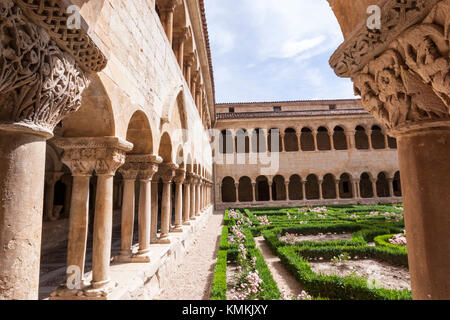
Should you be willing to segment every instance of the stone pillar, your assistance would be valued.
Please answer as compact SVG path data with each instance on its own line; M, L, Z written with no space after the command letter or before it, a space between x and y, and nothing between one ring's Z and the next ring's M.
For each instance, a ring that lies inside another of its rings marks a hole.
M236 199L236 203L240 202L239 199L239 183L235 183L235 187Z
M360 180L358 179L353 179L353 183L354 187L353 186L354 191L353 194L353 198L357 199L361 199L360 194Z
M171 230L171 232L182 232L183 218L183 208L185 204L183 202L183 183L186 177L186 174L184 170L177 170L176 176L174 180L176 185L175 196L175 224L174 229Z
M0 299L11 300L34 300L38 297L44 188L45 168L46 140L53 136L53 130L60 121L80 108L82 94L88 83L86 74L73 59L74 52L64 51L59 48L47 31L52 27L42 20L39 27L33 21L34 14L26 13L13 1L1 1L2 13L0 17L1 34L8 39L0 43L0 50L2 57L0 72L2 76L0 91L0 242ZM90 38L86 35L86 46L93 49L87 45ZM93 57L88 53L87 58Z
M171 191L172 183L175 173L175 169L177 169L177 164L172 164L164 163L162 169L163 170L161 176L163 183L162 201L161 204L162 208L161 217L161 233L159 241L160 244L170 244L169 235L171 219Z
M119 141L113 141L104 143L104 148L96 150L95 158L96 162L95 170L97 177L97 182L93 238L92 263L92 278L91 287L88 291L88 295L103 296L111 291L109 271L110 267L111 254L113 202L112 196L113 192L113 180L116 170L125 163L125 152L132 150L132 145L128 143Z
M272 186L273 185L272 182L269 182L269 192L270 198L269 196L269 201L273 201L273 197Z
M256 198L257 184L256 182L252 182L253 191L252 195L253 195L252 201L255 202L256 202Z
M285 134L283 133L280 134L281 142L281 152L285 152Z
M191 84L191 93L195 103L196 103L195 95L196 93L197 84L197 80L199 75L199 71L197 70L193 72L192 71Z
M298 148L299 152L302 150L301 145L301 129L296 129L296 133L298 142Z
M372 137L373 132L374 131L370 130L369 129L368 134L369 150L373 150L373 146Z
M190 53L189 55L185 56L186 66L185 79L190 89L191 88L192 88L191 80L192 76L192 68L194 60L194 53Z
M386 179L388 180L389 188L389 197L393 197L395 196L394 191L393 184L394 180L395 179L391 178Z
M285 181L285 188L286 196L286 200L288 201L292 200L290 199L289 190L289 181Z
M183 225L187 225L186 226L190 225L190 221L189 223L190 217L190 183L186 182L188 181L186 179L184 185L183 204Z
M196 182L195 186L196 192L195 209L195 214L196 216L200 216L200 183L200 179L198 175L196 177Z
M196 218L196 192L195 179L195 175L191 173L189 175L190 191L191 191L190 196L190 220L195 220Z
M313 135L314 141L314 145L315 151L319 151L318 145L318 141L317 136L318 132L315 128L312 133Z
M371 179L372 186L373 192L373 197L376 198L378 197L377 192L377 183L376 185L377 180L375 179Z
M185 27L180 30L174 33L174 44L176 48L176 54L177 60L181 70L183 71L184 69L184 45L188 35L188 28Z
M323 194L323 180L319 180L319 199L322 200L324 199Z
M384 149L389 149L389 145L388 134L385 132L383 132L385 147Z
M390 136L397 138L399 164L402 175L402 184L406 230L408 241L408 256L413 298L418 299L450 300L450 240L449 213L450 201L448 183L450 179L450 102L449 62L448 28L450 0L442 1L427 1L420 4L409 2L387 1L383 7L381 18L381 29L377 30L378 40L356 50L358 44L372 31L363 26L359 29L353 30L352 34L339 48L330 60L331 65L339 76L351 78L355 86L355 93L361 96L361 102L364 108L386 127Z
M151 218L150 239L150 244L154 244L158 243L158 239L159 240L157 235L158 231L158 213L159 209L158 204L158 195L159 189L158 191L159 183L159 176L155 175L154 176L152 180L151 195Z
M306 193L306 185L307 181L302 181L302 192L303 200L305 201L307 200Z
M350 150L355 148L356 147L355 136L355 131L345 131L345 133L347 141L347 148Z
M330 132L332 133L329 133L330 141L331 150L335 150L334 137L334 132Z
M340 200L341 199L340 194L340 181L341 180L337 179L335 181L336 186L335 191L336 189L336 199Z
M174 10L176 6L176 0L168 0L159 8L160 10L163 26L167 36L169 42L172 46L173 38L173 32L174 14Z
M127 163L119 170L123 177L124 181L124 188L122 205L121 236L121 248L120 255L123 257L129 257L132 255L133 235L134 224L135 214L135 182L139 172L135 168L129 167Z
M132 258L137 262L150 262L150 258L147 256L150 249L151 235L151 219L152 202L151 204L152 192L151 188L152 186L151 180L158 169L158 164L162 162L161 158L155 155L132 155L130 160L138 164L140 169L138 178L140 186L139 205L138 217L139 239L139 247L138 254Z

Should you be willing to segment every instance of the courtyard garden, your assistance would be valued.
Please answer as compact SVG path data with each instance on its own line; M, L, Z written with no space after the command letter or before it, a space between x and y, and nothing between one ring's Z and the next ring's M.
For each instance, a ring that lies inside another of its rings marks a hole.
M322 207L260 208L226 210L218 254L211 291L211 299L216 300L406 300L412 299L411 292L403 215L403 208L401 204L382 204L377 206L361 205L338 205ZM286 282L292 288L292 282L296 282L294 290L286 290Z

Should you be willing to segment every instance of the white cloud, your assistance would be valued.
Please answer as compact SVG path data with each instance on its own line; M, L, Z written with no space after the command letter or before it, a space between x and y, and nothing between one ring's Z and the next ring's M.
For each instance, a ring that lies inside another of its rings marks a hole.
M326 37L322 35L314 38L297 40L292 39L285 42L282 47L281 50L277 50L272 57L287 58L292 58L306 51L313 49L321 44L325 41Z

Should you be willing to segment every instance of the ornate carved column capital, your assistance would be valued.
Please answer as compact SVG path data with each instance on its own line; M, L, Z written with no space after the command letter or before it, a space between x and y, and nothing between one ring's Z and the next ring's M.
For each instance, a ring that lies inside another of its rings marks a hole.
M103 137L101 138L61 138L54 141L55 145L64 150L62 158L62 162L68 166L71 170L73 175L90 174L94 171L99 175L114 175L117 169L125 163L126 152L132 150L133 146L132 144L114 137Z
M174 182L177 184L183 184L184 182L187 178L186 171L182 169L177 169L175 173Z
M187 27L183 27L174 31L173 35L173 39L174 43L179 45L180 43L184 43L188 38L189 34L189 30Z
M3 0L0 4L0 32L3 36L0 45L0 127L5 130L24 131L42 135L48 138L52 136L53 129L62 119L80 108L82 93L89 83L88 72L97 72L103 69L107 61L83 29L75 30L68 36L66 7L59 1L31 0L27 1L19 0ZM54 19L48 19L48 12L52 12Z
M178 169L178 165L177 165L173 163L162 163L160 166L159 174L161 178L164 183L171 183L175 177L176 169Z
M364 25L336 51L330 61L331 65L339 76L352 78L356 95L360 95L363 107L387 127L390 136L395 137L402 134L427 128L450 126L450 87L449 50L450 0L426 0L414 1L408 0L401 3L393 0L383 2L382 13L382 28L374 33Z

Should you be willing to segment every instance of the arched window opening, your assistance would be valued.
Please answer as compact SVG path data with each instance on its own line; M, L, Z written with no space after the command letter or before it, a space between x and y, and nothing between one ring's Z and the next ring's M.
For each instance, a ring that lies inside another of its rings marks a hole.
M364 173L361 175L360 184L361 198L373 198L374 196L374 192L372 182L369 174L367 173Z
M376 182L377 192L377 196L381 198L382 197L390 197L389 182L385 173L383 172L379 174L378 173L377 184Z
M301 177L297 175L294 175L290 177L289 186L289 199L292 200L302 200L303 198L303 192L302 188L303 188L302 184Z
M269 185L267 177L263 176L261 176L256 179L256 200L259 201L270 201L270 194Z
M236 188L234 179L230 177L227 177L223 179L222 184L222 202L227 203L236 202Z
M353 191L351 178L349 174L345 173L340 176L340 189L339 187L340 194L340 198L345 199L349 199L353 198Z
M334 130L334 133L333 138L335 150L347 150L348 148L347 141L344 129L341 127L337 126Z
M356 128L355 135L355 145L357 149L362 150L368 150L369 148L369 143L368 136L367 136L365 128L361 126L357 126Z
M317 176L312 174L307 177L306 188L306 196L307 200L321 199L320 198L320 193L319 184Z
M239 188L238 192L239 196L239 201L242 202L252 202L253 200L253 190L251 179L248 177L242 177L239 181Z
M273 180L272 187L272 193L273 201L281 201L286 200L286 190L285 181L284 177L280 176L276 176Z
M335 178L332 174L328 174L324 176L324 177L322 185L323 197L325 199L337 199Z
M397 171L394 176L393 184L394 194L397 197L402 197L402 192L401 181L400 172Z
M315 148L314 137L311 129L307 128L303 128L301 132L301 150L304 151L315 151Z
M221 133L220 138L220 142L219 140L220 146L220 153L225 154L230 154L234 153L233 140L232 134L231 131L227 130L223 130Z
M381 128L378 126L373 126L372 129L371 139L372 141L372 145L374 149L384 149L386 148L385 141L385 137L383 133Z
M285 139L284 137L285 151L288 152L297 152L299 151L298 140L297 134L295 129L289 128L285 130Z
M271 152L281 152L281 146L282 146L280 130L276 128L273 128L269 130L268 143L270 153Z
M253 131L252 136L252 152L255 153L262 153L266 152L267 148L265 140L265 135L263 130L258 128Z
M236 151L238 154L249 153L250 148L249 143L249 138L248 133L247 131L243 129L239 129L236 133L236 137L235 141L236 147Z
M317 140L318 148L320 151L324 151L331 150L331 146L330 137L328 131L328 129L324 127L320 127L318 130L317 135Z

